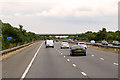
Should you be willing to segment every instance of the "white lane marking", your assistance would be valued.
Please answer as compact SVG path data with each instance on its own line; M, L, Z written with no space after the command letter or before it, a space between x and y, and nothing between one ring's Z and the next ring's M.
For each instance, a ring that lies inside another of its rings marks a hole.
M118 66L120 64L116 63L113 63L113 64Z
M67 59L68 62L71 60Z
M90 56L94 56L96 55L92 55Z
M65 55L64 57L66 57Z
M102 60L104 60L104 58L99 58Z
M63 55L63 53L60 54Z
M42 46L44 42L40 45L40 46L32 59L29 64L22 76L20 80L23 80L26 76L26 75L28 72L33 63L33 62L35 59L38 53Z
M88 75L84 72L80 72L85 76L86 76Z
M75 66L77 65L73 64L74 67L77 67Z

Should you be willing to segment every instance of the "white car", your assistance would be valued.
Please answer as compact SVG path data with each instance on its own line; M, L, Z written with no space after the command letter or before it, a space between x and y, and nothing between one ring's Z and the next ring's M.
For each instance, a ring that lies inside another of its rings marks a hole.
M62 42L60 45L61 49L64 48L69 48L69 46L68 42Z
M87 46L85 42L78 42L78 45L81 45L86 48L84 49L87 49Z
M91 44L95 44L95 41L93 40L90 41Z
M50 47L54 48L54 41L52 40L47 40L45 41L46 47L46 48Z

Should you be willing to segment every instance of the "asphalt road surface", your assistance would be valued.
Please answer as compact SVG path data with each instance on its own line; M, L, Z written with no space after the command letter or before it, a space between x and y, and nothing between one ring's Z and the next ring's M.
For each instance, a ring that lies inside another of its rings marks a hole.
M118 78L118 54L102 51L88 48L87 51L87 56L70 56L70 50L68 49L60 49L60 44L59 42L55 42L55 48L46 48L44 43L42 42L40 42L22 51L11 57L7 59L2 61L2 70L3 78L41 78Z

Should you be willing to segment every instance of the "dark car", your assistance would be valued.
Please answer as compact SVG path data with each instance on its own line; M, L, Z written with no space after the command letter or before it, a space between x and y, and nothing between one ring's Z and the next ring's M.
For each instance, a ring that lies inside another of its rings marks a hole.
M102 41L102 45L108 45L108 42L106 41Z
M63 40L63 42L68 42L68 40Z
M56 42L59 42L59 40L56 40Z
M71 48L70 53L71 56L76 55L82 55L86 56L86 50L84 46L78 45L74 45L70 48L70 50Z
M112 45L120 45L119 41L114 41L113 40Z

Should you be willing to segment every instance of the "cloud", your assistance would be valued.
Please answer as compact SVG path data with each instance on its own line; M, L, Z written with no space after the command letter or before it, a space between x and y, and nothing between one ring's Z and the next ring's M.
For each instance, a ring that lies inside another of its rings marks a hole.
M15 13L14 16L21 16L21 14L19 13Z
M116 15L117 13L117 1L119 0L108 0L110 1L106 0L107 1L103 0L90 0L92 1L88 0L83 0L85 1L77 0L70 0L68 3L68 0L53 0L49 1L47 0L43 1L39 0L39 2L3 2L2 6L0 6L4 9L2 13L7 15L7 14L17 16L13 14L15 13L19 13L26 16L26 15L33 16L54 16L58 17L75 16L77 17L82 16L92 16L109 15Z
M105 27L110 30L116 30L117 28L117 23L118 5L118 0L37 0L23 1L25 0L18 1L10 0L12 1L4 0L4 1L2 0L0 7L2 8L2 12L0 12L0 16L3 21L8 22L15 26L21 24L23 25L25 29L36 32L36 33L45 32L77 32L79 31L84 32L87 30L91 30L96 31L102 28L103 27ZM73 30L75 26L75 28L77 29Z

